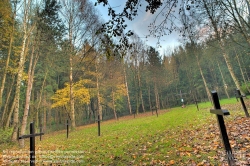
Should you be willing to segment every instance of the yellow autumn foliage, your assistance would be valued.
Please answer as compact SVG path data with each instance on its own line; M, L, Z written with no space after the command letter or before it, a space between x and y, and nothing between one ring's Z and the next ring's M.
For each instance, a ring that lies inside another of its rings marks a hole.
M115 91L115 98L118 99L124 96L126 96L126 89L125 84L119 84L121 85L117 85Z
M73 89L74 97L75 101L82 104L88 104L90 101L90 96L89 89L88 89L83 85L85 84L89 81L87 80L81 80L77 82L73 85ZM65 86L65 88L57 90L56 92L51 98L53 101L52 108L59 107L66 105L68 105L70 102L70 88L69 83L66 83Z

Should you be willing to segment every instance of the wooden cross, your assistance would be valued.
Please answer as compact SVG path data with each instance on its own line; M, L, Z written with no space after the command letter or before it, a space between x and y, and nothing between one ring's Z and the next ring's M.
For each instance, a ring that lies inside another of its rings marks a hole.
M182 99L184 97L182 96L188 93L182 93L180 89L180 93L175 95L179 95L181 98Z
M183 103L182 107L186 107L185 106L183 98L183 95L186 95L188 93L182 93L180 89L180 93L175 95L179 95L181 99L182 105Z
M98 136L100 136L100 123L101 119L100 121L100 115L98 113Z
M30 134L28 135L18 136L18 139L30 138L30 166L35 166L35 137L38 136L44 135L44 133L35 133L34 123L32 123L34 122L30 123Z
M66 124L67 134L67 139L69 135L69 121L67 120Z
M217 120L219 127L221 135L223 140L224 148L225 148L228 161L229 166L235 166L234 156L232 152L231 146L230 145L229 140L226 129L223 116L225 115L229 115L231 114L227 111L229 110L222 110L220 105L218 95L216 91L213 91L211 92L214 106L214 109L212 109L211 108L210 113L216 114L217 118Z
M153 106L152 109L152 116L153 114L154 109L156 112L157 118L158 116L158 111L157 106Z
M197 111L199 111L199 109L198 104L199 100L195 100L197 99L193 100L193 101L195 104L197 108Z
M247 97L245 95L241 95L241 93L239 89L236 89L236 96L237 102L239 97L240 99L240 101L241 103L246 116L247 117L249 117L249 114L243 99L243 97Z

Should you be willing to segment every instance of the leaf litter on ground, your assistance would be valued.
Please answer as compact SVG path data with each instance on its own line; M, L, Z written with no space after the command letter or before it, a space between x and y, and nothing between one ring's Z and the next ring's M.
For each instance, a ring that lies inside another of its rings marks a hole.
M114 122L115 125L119 123L127 126L130 130L121 131L116 125L111 131L112 122L108 123L106 129L103 122L103 133L109 133L98 138L91 128L91 134L86 132L87 128L78 129L70 135L70 140L63 139L55 134L46 136L42 142L37 141L36 150L41 150L51 152L46 154L47 158L60 161L60 156L56 153L52 153L58 151L65 151L78 150L83 152L76 154L70 160L75 160L75 165L135 165L185 165L195 166L208 165L227 165L227 161L225 152L216 120L216 116L208 113L211 106L200 110L197 114L204 114L203 116L195 117L189 117L178 120L183 121L183 125L175 124L170 121L172 117L166 121L156 123L161 129L153 131L154 124L148 119L144 120L144 128L141 126L135 126L129 123L123 124L121 117L119 122ZM246 166L250 165L250 119L245 117L243 112L239 103L234 104L229 104L225 105L226 110L228 108L232 115L225 117L225 123L233 153L236 159L236 164L240 166ZM153 120L162 121L161 116L166 116L165 121L169 113L163 111L160 117ZM3 153L0 154L0 164L4 165L3 160ZM69 165L62 162L58 162L53 165ZM29 153L23 153L24 157L28 160ZM23 150L28 151L28 145ZM179 114L174 114L177 119ZM20 157L18 154L11 155ZM81 159L85 162L80 164ZM37 159L42 156L37 155ZM46 163L41 163L41 165L46 165ZM163 126L167 129L162 130ZM152 119L148 113L149 119ZM185 112L180 113L185 115ZM125 121L130 120L125 118ZM81 132L80 137L78 132ZM15 152L18 152L17 147Z

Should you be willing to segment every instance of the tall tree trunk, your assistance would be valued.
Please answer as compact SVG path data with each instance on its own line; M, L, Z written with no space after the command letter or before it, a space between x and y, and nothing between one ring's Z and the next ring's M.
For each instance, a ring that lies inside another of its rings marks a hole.
M73 69L72 54L70 57L70 72L69 76L70 86L70 112L71 124L71 128L74 129L75 129L76 125L75 124L75 112L74 103L75 105L74 98L73 83Z
M155 100L156 104L155 102L155 107L157 107L157 109L160 109L160 105L159 98L158 90L155 79L154 82L154 90L155 96Z
M22 120L22 123L20 133L22 135L24 135L26 130L27 123L29 111L30 105L31 92L32 92L34 76L35 69L38 59L39 56L38 49L35 56L35 59L34 57L35 47L38 45L34 44L36 45L33 45L32 52L30 58L29 68L28 73L28 82L26 92L26 98L24 112ZM24 145L24 139L22 139L19 142L19 144L23 149Z
M149 104L150 110L152 113L152 109L151 96L151 92L150 88L151 90L149 83L148 86L148 98L149 102L148 100Z
M10 124L11 117L15 108L15 104L16 104L14 101L10 109L8 117L5 124L5 128L7 128L11 125ZM15 98L15 97L14 96L14 98ZM13 125L13 124L12 123L12 125Z
M46 107L44 107L43 110L43 132L46 132L47 120L47 114ZM44 98L44 100L45 100L45 99Z
M250 4L249 0L245 0L247 4L248 12L248 22L250 22Z
M227 90L227 85L224 78L224 74L223 76L218 60L217 62L221 76L223 82L223 86L226 94L228 99L229 97L230 99L230 97Z
M5 65L4 70L2 77L0 92L0 108L2 107L3 93L5 85L7 73L8 71L9 63L12 50L12 47L14 39L15 22L16 14L16 3L18 2L14 2L14 11L12 23L12 27L10 35L10 39L8 51L7 57ZM5 103L7 103L6 101Z
M135 68L134 77L134 81L135 93L134 97L135 95L136 109L135 107L136 111L135 109L137 115L139 112L140 101L139 96L138 87L139 89L137 79L136 69Z
M19 120L19 104L20 94L21 84L23 72L25 60L26 53L28 49L27 47L29 42L28 41L29 33L31 33L32 29L29 29L28 26L29 14L31 5L31 0L28 0L28 3L24 0L24 11L23 28L23 32L24 34L22 42L22 47L20 55L19 63L18 67L17 78L15 94L15 98L13 104L14 105L15 105L13 121L13 127L14 127L12 135L12 141L16 141L17 139L17 135Z
M113 88L112 86L112 93L111 91L112 95L112 105L115 119L117 120L117 116L115 104L115 98Z
M7 114L7 110L9 110L10 117L12 115L13 111L10 110L12 109L8 109L10 101L10 99L13 87L14 87L15 79L13 78L15 78L13 74L12 76L12 80L9 91L8 92L5 103L3 112L2 116L1 121L3 128L6 128L6 119L5 121L6 117L5 119L6 115L4 114Z
M127 74L126 76L127 72L126 74L126 67L124 63L123 67L124 66L123 70L124 68L124 79L126 91L127 99L128 103L129 113L132 114L132 110L131 105L129 92L127 78Z
M142 90L141 81L139 68L137 72L138 82L138 84L139 88L138 86L139 90L139 94L141 102L143 112L145 112L144 103L143 99Z
M99 76L98 67L98 63L97 60L95 64L96 70L96 80L97 94L97 111L101 121L103 116L102 113L102 108L100 98L101 100L100 96L99 81Z
M75 123L75 103L74 98L73 81L73 25L73 15L72 11L74 7L72 2L70 5L71 10L69 18L69 34L70 50L69 60L70 62L69 76L70 90L69 94L70 96L70 114L71 124L71 128L74 130L76 126Z
M42 86L40 90L40 92L38 96L39 96L37 105L36 110L36 114L37 120L38 122L39 111L40 113L40 107L42 99L44 89L47 77L48 73L48 68L45 73L45 75L43 81Z
M248 91L249 93L250 91L250 90L248 86L247 82L245 78L244 72L243 72L241 64L237 53L236 52L235 50L237 61L239 65L241 74L243 78L243 80L245 84Z
M207 96L209 101L211 101L211 95L209 89L207 85L206 79L205 78L201 67L200 64L198 57L198 55L195 55L196 57L197 62L201 76L206 90Z
M228 54L226 52L224 44L224 40L222 38L219 30L218 29L217 24L218 24L216 20L213 16L213 14L209 9L205 0L203 0L204 6L207 13L210 21L211 21L214 31L216 35L217 40L219 44L220 48L222 52L222 54L225 60L227 67L232 78L236 86L236 88L240 90L241 92L242 93L239 82L237 78L234 73L231 63L230 63Z
M13 130L12 137L12 141L16 141L17 139L17 133L19 121L19 106L20 94L21 84L23 72L25 60L26 49L29 49L27 48L26 47L26 43L28 46L27 37L29 36L25 35L24 34L24 39L22 45L22 50L20 54L20 58L19 63L17 77L16 83L15 96L13 103L14 106L16 106L12 108L14 108L13 125L14 129Z
M223 44L223 40L220 40L219 42L221 50L222 50L223 56L227 65L228 69L233 80L236 86L236 88L240 90L242 94L241 88L240 85L240 84L234 72L230 61L229 62L229 57L226 52L225 49L224 45Z

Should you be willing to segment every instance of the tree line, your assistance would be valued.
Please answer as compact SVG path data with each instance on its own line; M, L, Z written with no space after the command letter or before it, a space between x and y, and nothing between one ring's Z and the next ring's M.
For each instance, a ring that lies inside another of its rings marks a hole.
M108 29L109 24L103 22L95 8L93 3L87 0L64 0L60 1L52 0L35 1L31 0L17 1L1 0L0 5L0 33L1 37L0 44L0 113L1 117L0 122L3 129L12 129L11 137L14 142L17 138L18 127L22 136L26 132L28 122L34 121L37 127L41 125L44 131L48 132L64 128L66 120L70 119L72 130L77 126L95 122L98 114L104 120L113 118L117 119L121 116L136 113L150 111L154 108L163 109L181 105L181 98L188 104L198 101L211 101L210 91L216 89L222 98L234 97L236 87L244 93L249 95L250 89L249 79L250 75L249 68L250 61L249 56L249 2L244 0L238 1L233 0L221 1L214 0L206 1L165 1L161 5L150 6L154 9L163 6L162 12L167 9L179 9L179 15L175 14L159 17L159 12L156 18L161 21L153 22L154 31L149 32L159 39L166 34L176 30L180 35L179 39L182 44L174 49L168 49L161 55L155 47L149 46L133 31L124 34L116 29ZM120 20L119 24L126 25L125 20ZM172 24L166 22L172 19ZM125 42L121 46L118 42ZM113 11L109 8L111 16ZM127 40L121 40L125 36ZM19 142L23 147L23 141Z

